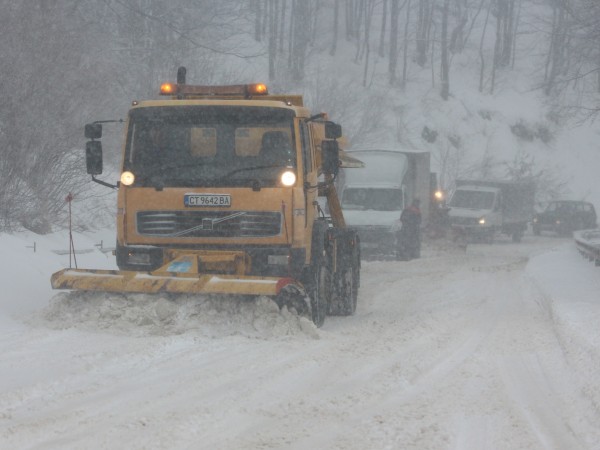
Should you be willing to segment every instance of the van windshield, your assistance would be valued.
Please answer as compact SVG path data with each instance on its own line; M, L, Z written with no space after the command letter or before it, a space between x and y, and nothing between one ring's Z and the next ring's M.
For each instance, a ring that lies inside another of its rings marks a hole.
M387 211L401 211L403 208L403 194L401 189L387 188L352 188L348 187L343 191L342 204L342 208L350 210L364 210Z
M456 190L449 203L449 207L472 209L492 209L494 205L494 200L495 196L494 192L462 190Z
M294 139L293 122L294 112L284 108L253 107L243 106L181 105L183 106L137 108L130 112L125 154L124 169L134 173L137 185L148 186L165 186L240 185L254 180L265 186L274 185L285 167L296 167L296 157L293 145Z

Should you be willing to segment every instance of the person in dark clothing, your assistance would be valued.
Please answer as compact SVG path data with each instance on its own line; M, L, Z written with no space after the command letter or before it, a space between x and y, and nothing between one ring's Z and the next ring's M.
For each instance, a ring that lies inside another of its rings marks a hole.
M421 223L422 219L421 212L419 208L421 202L417 199L414 199L411 205L403 210L400 217L401 227L397 235L397 260L408 260L420 257L421 241Z

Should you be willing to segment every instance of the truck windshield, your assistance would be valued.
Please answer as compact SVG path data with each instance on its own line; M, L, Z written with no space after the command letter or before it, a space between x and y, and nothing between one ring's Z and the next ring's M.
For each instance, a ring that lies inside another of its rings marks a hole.
M265 186L274 185L284 167L296 167L296 155L294 150L293 111L283 108L232 106L183 105L166 107L150 107L134 109L130 113L125 153L124 169L134 173L137 186L159 186L246 185L250 181Z
M387 188L353 188L349 187L343 190L342 207L349 210L365 210L388 211L401 211L403 207L403 195L401 189Z
M492 209L494 205L494 200L495 196L494 192L462 190L460 189L455 191L449 204L450 207L473 209Z

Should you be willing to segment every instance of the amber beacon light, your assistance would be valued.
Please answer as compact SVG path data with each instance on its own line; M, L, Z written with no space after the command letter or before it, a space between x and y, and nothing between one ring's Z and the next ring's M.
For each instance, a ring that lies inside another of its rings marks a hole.
M171 95L176 93L177 89L176 85L175 85L171 83L163 83L160 88L160 94L163 95Z
M268 90L266 85L262 83L258 83L256 84L252 84L248 85L248 90L249 94L254 95L266 95L268 94Z

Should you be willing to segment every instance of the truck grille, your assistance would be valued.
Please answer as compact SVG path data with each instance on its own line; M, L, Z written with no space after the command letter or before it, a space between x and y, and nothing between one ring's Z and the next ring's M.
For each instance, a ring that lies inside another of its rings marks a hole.
M230 211L145 211L137 213L137 230L140 235L171 237L263 237L279 235L281 231L281 214L277 212Z

